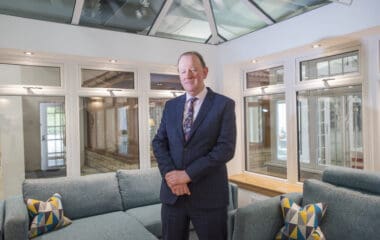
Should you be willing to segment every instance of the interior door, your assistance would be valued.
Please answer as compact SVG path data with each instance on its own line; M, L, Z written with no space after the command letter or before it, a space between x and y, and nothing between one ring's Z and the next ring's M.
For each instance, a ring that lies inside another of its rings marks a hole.
M64 103L40 103L40 110L41 152L41 170L56 169L65 166L65 124Z

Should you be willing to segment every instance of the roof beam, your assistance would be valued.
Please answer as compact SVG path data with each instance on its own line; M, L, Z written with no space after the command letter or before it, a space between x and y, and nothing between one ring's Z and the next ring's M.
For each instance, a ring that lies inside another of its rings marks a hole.
M252 11L266 23L266 24L271 25L275 23L275 21L255 3L250 0L239 0L242 2Z
M80 20L81 13L83 8L84 2L84 0L76 0L76 1L73 13L71 24L73 24L78 25Z
M216 25L214 16L210 1L211 0L203 0L203 3L205 11L210 28L211 32L211 39L207 42L209 42L212 44L217 44L220 42L221 38L218 36L217 25Z
M159 14L155 20L153 24L148 33L148 35L155 35L158 29L158 28L162 22L164 18L167 14L173 2L173 0L166 0Z

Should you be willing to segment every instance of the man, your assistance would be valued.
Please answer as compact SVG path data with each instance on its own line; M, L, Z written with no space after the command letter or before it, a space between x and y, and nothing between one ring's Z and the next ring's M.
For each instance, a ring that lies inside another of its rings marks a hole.
M165 106L160 126L152 142L155 156L158 162L158 166L163 178L161 186L160 197L163 204L161 213L163 228L163 240L185 240L189 238L189 221L191 221L200 240L222 240L227 239L227 224L228 184L226 163L234 156L236 140L235 105L233 100L214 92L210 88L206 88L204 82L208 73L208 69L201 55L196 52L186 52L181 55L178 61L178 67L181 83L187 93L168 101Z

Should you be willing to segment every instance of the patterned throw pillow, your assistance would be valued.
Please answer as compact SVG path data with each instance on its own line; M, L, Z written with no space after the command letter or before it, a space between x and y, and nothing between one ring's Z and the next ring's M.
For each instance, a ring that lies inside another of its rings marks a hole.
M294 201L290 199L285 197L281 197L281 208L285 224L285 226L281 228L280 232L276 236L275 240L325 240L325 237L321 230L319 226L324 215L327 207L325 204L321 203L309 204L303 207L298 206Z
M70 224L71 224L71 220L64 216L63 209L61 201L61 194L56 193L45 202L39 200L31 199L27 199L26 202L29 214L31 221L29 233L29 237L32 238L43 234L44 233L58 229Z

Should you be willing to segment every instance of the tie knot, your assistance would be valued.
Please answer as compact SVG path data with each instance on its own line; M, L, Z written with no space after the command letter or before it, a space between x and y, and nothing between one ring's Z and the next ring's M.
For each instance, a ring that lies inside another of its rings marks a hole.
M188 100L190 104L192 104L199 98L193 97Z

